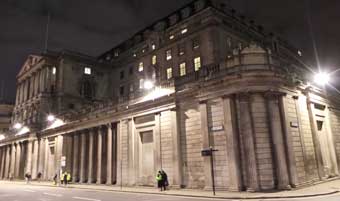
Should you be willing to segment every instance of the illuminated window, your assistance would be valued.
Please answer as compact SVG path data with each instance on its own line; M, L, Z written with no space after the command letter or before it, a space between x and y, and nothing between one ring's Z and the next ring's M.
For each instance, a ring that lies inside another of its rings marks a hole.
M179 48L178 52L179 56L181 56L185 54L185 46L186 45L183 44L179 45L178 49Z
M186 63L184 62L185 63L181 63L180 66L180 76L182 76L186 75Z
M133 92L134 90L134 85L132 84L131 83L129 89L130 87L130 92Z
M137 54L135 53L134 52L133 57L137 57Z
M166 60L171 60L172 58L172 53L171 49L169 50L167 50L166 53Z
M55 75L56 73L56 67L53 67L52 70L52 74Z
M201 67L201 57L196 57L194 60L194 67L195 71L198 71Z
M298 54L301 58L302 54L302 53L299 49L298 51Z
M155 50L156 49L156 45L154 44L151 45L152 50Z
M84 74L89 75L91 75L92 74L91 69L92 68L86 67L84 69Z
M167 75L167 79L171 79L173 75L172 72L172 68L171 67L166 69L168 70L166 71Z
M138 67L138 71L141 72L144 70L144 66L143 62L140 62Z
M199 39L194 39L193 42L193 49L198 49L200 47L200 43Z
M175 38L175 36L174 35L170 35L169 38L171 40Z
M140 79L139 82L139 88L142 89L144 85L144 79Z
M119 52L117 50L114 52L114 56L117 57L119 56Z
M157 57L158 56L154 55L152 57L152 65L155 65L157 62Z
M185 28L181 30L181 34L183 34L187 33L188 29L186 28Z

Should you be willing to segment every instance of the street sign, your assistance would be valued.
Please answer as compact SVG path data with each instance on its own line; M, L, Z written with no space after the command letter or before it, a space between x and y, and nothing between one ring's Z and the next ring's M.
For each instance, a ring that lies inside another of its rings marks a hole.
M211 156L212 155L212 151L209 149L205 149L201 151L201 155L204 156Z
M210 156L211 173L212 180L213 194L216 195L215 190L215 182L214 169L214 165L213 152L219 151L217 149L213 149L213 147L208 147L210 148L204 149L201 151L201 155L204 157Z

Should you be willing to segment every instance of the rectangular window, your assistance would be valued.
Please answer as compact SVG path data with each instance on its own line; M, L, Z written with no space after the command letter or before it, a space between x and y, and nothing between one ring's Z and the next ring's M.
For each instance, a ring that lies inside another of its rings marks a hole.
M92 71L91 73L91 68L87 67L85 67L84 70L84 74L91 75Z
M169 38L171 40L172 40L176 37L174 35L170 35Z
M53 67L52 70L52 74L55 75L56 73L56 67Z
M130 84L130 88L129 86L130 90L130 92L133 92L134 90L134 84Z
M144 86L144 79L140 79L139 82L139 87L141 90Z
M180 66L180 76L182 76L186 75L186 63L184 62L185 63L181 63Z
M181 34L183 34L187 33L188 29L186 28L185 28L181 30Z
M158 56L154 55L152 57L152 65L156 65L157 61L157 57Z
M166 60L171 60L172 58L172 53L171 49L170 49L166 51Z
M132 75L133 73L133 67L130 67L129 70L129 74Z
M168 70L166 71L167 75L167 79L171 79L173 75L172 72L172 68L171 67L166 69Z
M151 45L153 51L154 50L156 49L156 45L154 44Z
M194 60L194 67L195 71L198 71L201 67L201 57L196 57Z
M185 54L185 46L186 45L183 44L179 45L178 49L179 48L178 52L179 50L178 54L179 52L179 56L181 56Z
M121 71L120 74L120 79L124 79L124 71Z
M143 62L140 62L138 67L138 71L141 72L144 70L144 66Z
M122 96L124 95L124 86L120 86L120 93L119 91L121 97Z
M194 39L193 42L193 49L198 49L200 47L200 43L199 39Z

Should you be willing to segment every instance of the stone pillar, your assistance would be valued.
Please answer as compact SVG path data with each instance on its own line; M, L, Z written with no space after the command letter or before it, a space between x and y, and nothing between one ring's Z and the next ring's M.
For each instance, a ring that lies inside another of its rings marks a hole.
M5 171L4 176L7 180L9 178L10 162L10 150L11 152L10 147L10 145L7 145L6 148L6 156L5 167Z
M45 138L44 141L45 148L44 159L44 172L43 170L44 179L46 180L50 179L48 177L48 172L49 156L50 149L49 146L49 142L48 138Z
M21 155L21 143L19 142L17 143L16 154L16 164L14 176L15 178L19 178L20 176L20 171Z
M239 138L238 128L237 121L237 116L235 100L235 96L227 96L222 99L223 110L224 116L224 130L226 138L226 145L228 164L229 182L228 191L242 191L242 183L241 170L242 170L240 162L241 161L240 157Z
M112 155L113 153L112 160L113 160L112 167L112 175L113 181L116 185L117 179L117 127L115 126L113 130L112 141Z
M73 139L73 163L72 168L73 166L72 175L72 179L74 183L78 181L79 173L78 175L79 162L78 164L79 158L79 136L76 134L74 134Z
M25 174L28 173L30 173L31 175L32 171L32 151L33 141L31 140L29 140L27 146L27 157L26 166L26 170Z
M202 149L208 149L210 146L210 140L208 124L207 109L207 103L205 102L200 102L199 107L200 114L201 118L201 127L202 145ZM210 157L203 157L204 169L205 181L205 185L204 189L207 190L211 189L212 188L212 184L211 171Z
M89 143L88 148L89 152L88 157L88 182L90 185L93 181L93 156L94 140L94 136L93 131L94 133L93 129L90 129L89 132Z
M58 181L60 181L60 175L62 174L61 159L63 155L62 151L63 149L63 137L62 135L58 135L56 138L56 143L55 147L56 147L55 155L56 161L55 159L56 163L56 169L58 173Z
M259 190L259 186L256 155L255 149L254 138L254 134L252 118L250 107L250 98L248 94L241 94L239 97L239 102L240 124L240 129L241 135L243 139L243 146L245 158L246 175L248 184L246 184L247 190L251 192Z
M171 111L171 115L172 135L172 142L173 150L172 161L173 167L173 175L172 186L175 188L180 188L182 185L182 163L181 146L180 131L179 124L180 120L179 119L179 115L176 108L172 110Z
M98 127L97 132L98 133L97 136L97 177L96 182L97 184L101 184L102 182L102 170L101 172L102 168L102 132L101 127Z
M106 168L107 173L106 176L107 174L106 184L108 185L112 185L112 125L111 123L105 126L107 126L107 170Z
M156 113L155 116L155 121L154 136L154 140L155 148L154 146L155 160L156 165L155 163L156 170L157 172L163 168L162 161L162 152L161 147L162 149L161 140L161 122L160 117L161 119L161 113Z
M39 152L38 167L38 173L39 171L42 175L44 168L44 160L45 150L46 152L45 147L45 141L42 139L40 139L39 144Z
M83 132L80 135L81 140L80 151L80 178L79 183L84 183L86 179L85 172L85 167L86 169L85 165L86 149L86 135L85 131L81 131Z
M15 104L18 105L19 103L20 90L20 86L21 85L17 84L16 89L16 99Z
M32 159L33 157L32 164L32 179L36 179L37 175L37 171L38 159L38 149L39 143L38 145L38 140L36 140L38 139L34 140L33 149L33 155Z
M16 145L14 143L10 146L12 147L11 150L11 157L10 162L11 160L10 164L9 177L12 178L14 177L15 164L16 160Z
M269 117L271 136L273 142L274 154L274 159L276 163L276 177L278 182L277 187L278 189L283 190L290 189L289 178L287 163L285 148L285 143L283 133L282 121L281 116L281 112L279 106L279 101L278 96L283 96L280 94L270 92L266 94L267 102Z
M0 172L0 179L4 179L4 172L5 166L6 150L4 146L2 147L1 148L1 157Z

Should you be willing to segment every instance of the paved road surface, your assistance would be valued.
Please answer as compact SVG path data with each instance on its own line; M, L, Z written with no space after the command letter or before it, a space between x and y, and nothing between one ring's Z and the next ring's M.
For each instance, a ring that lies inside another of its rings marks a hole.
M64 188L46 187L25 185L5 184L7 185L1 184L0 187L0 201L194 201L211 200L213 199L197 198L182 197L163 195L154 195L142 194L130 193L110 192L104 191L86 190L70 188ZM297 199L277 199L283 201L289 201L293 200L302 201L340 201L340 193L335 195L322 197L311 198ZM220 198L215 200L221 200ZM235 201L240 201L238 200L232 200ZM266 200L269 201L274 201L272 200Z

